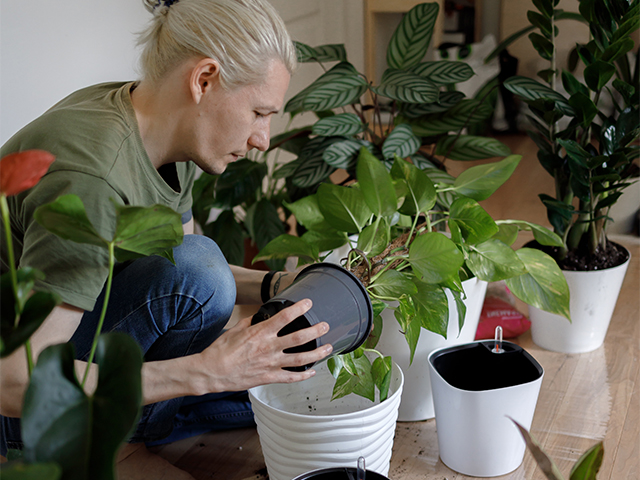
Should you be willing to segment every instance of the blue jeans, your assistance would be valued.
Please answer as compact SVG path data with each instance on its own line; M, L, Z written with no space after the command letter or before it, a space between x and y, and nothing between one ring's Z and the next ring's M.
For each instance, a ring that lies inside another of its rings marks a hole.
M160 256L151 256L117 266L103 332L115 331L124 332L133 337L141 347L146 361L164 360L199 353L208 346L220 335L232 312L236 297L235 282L227 262L215 242L206 237L198 235L187 235L181 245L174 249L175 265ZM254 425L253 416L246 392L225 392L196 397L181 397L145 406L136 430L129 441L133 443L144 442L155 445L172 441L209 431ZM76 349L76 359L87 359L103 303L104 290L91 313L87 311L71 339ZM1 454L6 455L7 448L22 448L19 419L1 417L2 429Z

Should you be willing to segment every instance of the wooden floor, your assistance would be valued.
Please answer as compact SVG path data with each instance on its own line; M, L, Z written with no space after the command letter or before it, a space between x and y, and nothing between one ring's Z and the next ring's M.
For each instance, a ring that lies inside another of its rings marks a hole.
M529 332L515 340L534 356L546 370L531 430L567 478L572 466L582 452L598 441L604 440L605 457L598 479L640 479L640 389L639 372L640 328L640 239L630 236L611 237L631 250L632 258L604 346L591 353L567 355L544 350L533 344ZM196 479L261 480L268 478L255 428L228 432L207 434L160 447L154 450L179 467L191 473ZM511 146L513 152L523 154L523 160L513 176L493 197L482 204L495 219L515 218L547 225L545 210L536 195L554 192L551 180L538 164L535 145L525 137L516 136L502 139ZM449 480L471 478L451 471L439 460L435 420L422 422L405 422L397 424L389 477L393 480ZM499 478L514 480L545 479L530 454L526 452L524 462L515 472ZM236 311L235 316L252 314L256 307L245 307ZM454 172L470 165L452 162L450 166ZM526 305L518 305L526 314Z

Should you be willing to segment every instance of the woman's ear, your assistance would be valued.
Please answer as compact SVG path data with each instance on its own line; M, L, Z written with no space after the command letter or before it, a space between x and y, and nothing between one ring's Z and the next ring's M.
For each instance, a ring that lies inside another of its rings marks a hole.
M209 58L204 58L198 62L192 70L189 80L189 85L192 97L196 104L199 104L204 95L212 90L215 83L219 81L219 76L220 70L218 62L216 60Z

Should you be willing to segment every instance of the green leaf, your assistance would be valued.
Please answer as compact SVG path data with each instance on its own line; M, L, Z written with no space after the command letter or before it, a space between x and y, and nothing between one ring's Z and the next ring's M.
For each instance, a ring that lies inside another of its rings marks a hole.
M381 316L374 311L374 318L373 322L374 328L370 333L364 345L363 344L364 348L370 349L374 349L378 342L382 333L382 327L383 321Z
M358 181L364 200L371 211L378 216L389 216L396 212L398 202L391 177L385 166L367 149L363 147L360 152L356 172Z
M442 287L435 285L431 285L417 280L413 280L418 290L417 294L412 296L416 309L417 315L420 320L421 326L427 330L447 338L447 334L449 314L448 302L447 297Z
M34 211L34 218L47 230L64 239L70 240L79 243L83 243L95 245L107 248L109 242L101 237L94 228L85 211L84 205L79 197L72 194L59 196L56 200L48 204L40 206Z
M317 137L307 143L296 162L300 162L299 163L292 177L292 181L295 186L302 188L310 187L314 186L328 178L330 174L334 172L335 168L324 161L323 156L326 149L333 144L340 141L341 137Z
M552 17L554 13L553 8L553 4L551 0L533 0L533 3L540 12L543 15L548 18Z
M616 41L606 48L602 55L601 59L603 62L607 62L611 63L616 61L633 49L635 45L633 39L627 37Z
M435 205L436 199L436 194L435 187L428 175L414 165L400 158L396 158L391 171L392 178L402 180L406 183L408 189L408 193L403 204L399 210L402 214L409 215L413 215L419 212L427 212Z
M270 241L265 247L260 250L251 263L253 263L264 260L275 259L286 259L291 256L296 256L308 263L319 261L319 251L317 245L311 245L301 238L287 234L283 234Z
M521 300L540 309L563 316L570 320L569 299L569 288L562 272L554 260L546 254L536 249L523 248L515 252L524 264L529 273L506 280L508 288Z
M319 231L309 230L303 234L301 238L310 245L315 245L321 253L323 252L339 248L347 243L348 239L344 232L328 231Z
M626 38L630 38L631 34L637 30L640 26L640 15L636 14L637 15L632 15L627 19L626 15L624 21L614 33L610 43L614 44L618 41Z
M515 242L518 236L519 229L517 226L500 223L498 223L499 231L492 238L500 241L510 246Z
M371 151L374 145L367 141L359 139L348 139L331 144L324 152L322 158L327 164L333 167L348 170L357 165L357 158L362 147L365 147Z
M254 240L259 250L263 248L272 240L285 233L285 226L280 218L277 208L268 200L263 198L256 204L254 213L252 217L252 231L254 235ZM276 259L270 259L266 261L270 269L277 270L282 270L284 267L284 262Z
M445 112L459 103L465 96L462 92L455 91L451 92L440 92L437 102L422 104L402 104L400 110L403 116L409 119L414 119L431 114Z
M445 155L454 160L459 160L463 161L483 159L498 156L505 156L511 153L510 148L500 141L496 139L487 137L467 135L448 135L439 139L436 145L436 155Z
M534 235L535 240L542 245L562 247L564 245L562 239L557 234L542 226L529 222L517 220L502 220L497 222L501 228L504 226L512 226L522 231L532 231Z
M316 62L347 61L347 54L344 45L340 44L328 44L315 47L311 47L301 42L294 41L297 50L298 62L303 63Z
M527 430L517 422L509 417L517 427L524 439L527 447L536 461L536 462L549 480L564 480L563 476L558 468L549 456L545 453L537 440L531 436Z
M610 63L601 60L597 60L586 67L584 72L585 82L590 89L594 91L600 91L609 81L615 73L615 66Z
M387 356L385 357L377 357L372 364L372 374L374 382L380 392L380 400L381 402L387 399L391 379L392 367L392 361L391 357Z
M25 396L22 421L25 461L55 462L62 466L64 479L83 479L112 480L115 474L114 469L116 453L120 446L129 436L138 418L142 403L141 377L142 355L140 348L132 338L122 333L109 333L99 337L95 358L99 368L98 385L93 395L89 397L84 393L75 376L73 348L71 344L54 345L44 350L40 356Z
M411 68L411 72L417 74L426 78L433 83L440 85L446 85L460 83L470 79L474 74L473 70L467 63L456 61L441 60L443 61L431 61L423 62Z
M418 151L421 145L421 140L414 134L410 125L406 124L400 124L394 128L384 142L382 148L382 152L385 159L393 158L396 155L401 158L409 157Z
M480 279L489 282L493 282L503 280L525 274L527 271L525 266L514 251L510 247L498 240L494 239L493 238L474 246L469 253L466 264L473 274Z
M369 257L375 256L383 252L390 242L390 229L388 224L385 220L380 222L371 224L364 228L358 237L358 249L362 250Z
M352 393L365 397L372 401L375 401L375 388L371 371L371 365L365 354L357 358L352 360L353 352L342 357L346 367L346 360L351 358L356 369L357 375L353 375L345 368L342 368L333 389L332 400L337 399Z
M571 96L577 93L582 93L588 96L589 92L588 88L579 81L577 79L573 74L565 70L563 70L561 75L562 79L563 86Z
M441 282L447 279L456 273L463 263L464 259L462 254L451 240L442 234L435 232L427 232L415 238L410 247L409 252L409 261L415 274L424 282L433 284Z
M61 478L62 472L61 468L55 463L43 463L27 464L21 461L15 461L0 465L0 478L7 480L58 480Z
M466 305L463 300L460 292L454 290L450 290L456 304L456 308L458 316L458 331L461 332L464 325L466 314Z
M578 460L573 467L570 474L570 480L596 480L597 474L600 469L604 455L603 441L600 441L585 452Z
M428 137L450 132L458 131L464 127L487 119L494 112L492 107L477 100L462 100L449 110L439 114L435 114L408 122L412 125L414 133L419 136L423 136Z
M305 98L312 92L319 88L324 84L329 83L346 78L357 76L358 72L353 65L348 62L340 62L318 78L310 85L297 94L287 102L284 111L294 115L306 109L303 105Z
M115 205L116 209L116 231L113 239L116 249L116 257L121 261L151 255L158 255L181 244L184 236L181 215L170 208L162 205L156 205L148 207L140 207Z
M566 115L573 116L574 112L567 99L559 93L535 80L525 77L519 76L515 76L505 80L504 85L508 90L527 101L534 101L540 99L548 99L554 102L557 109Z
M598 113L598 109L594 102L588 96L581 92L577 92L570 97L569 102L576 112L576 116L581 122L584 129L590 128L591 123Z
M551 38L553 33L552 30L551 17L543 15L539 13L532 11L527 11L527 17L530 23L538 28L542 32L544 36L543 38Z
M290 210L295 217L297 222L309 230L325 230L328 226L321 212L318 202L318 198L316 194L313 194L302 198L293 203L283 202L284 206Z
M244 158L229 164L223 173L218 176L215 187L215 206L224 209L228 209L254 199L256 195L256 191L262 187L263 178L267 175L268 168L266 164Z
M498 233L499 229L495 222L487 212L474 200L470 198L459 198L452 204L449 218L449 222L455 222L460 229L464 239L469 244L474 244L483 242Z
M318 86L307 94L302 101L302 109L316 112L320 112L345 106L355 102L366 92L369 86L366 80L359 75L344 76Z
M417 104L434 102L438 100L439 92L437 85L419 75L402 70L388 70L384 72L380 85L371 87L371 90L378 95L402 102Z
M345 136L354 135L364 131L366 127L357 115L352 113L343 113L337 115L325 118L320 120L313 125L312 133L315 135L326 136Z
M411 295L417 293L417 289L414 283L402 273L395 270L390 269L381 274L375 281L372 287L375 294L384 298L398 298L403 296L401 295Z
M213 222L203 227L203 233L208 237L213 239L222 251L228 263L235 265L243 266L245 254L244 243L244 233L241 225L235 219L234 213L230 210L226 210L221 212L217 219Z
M472 167L462 172L456 179L453 186L453 190L461 195L466 196L478 201L484 200L488 198L510 177L522 158L521 155L510 155L501 161Z
M339 186L331 184L321 184L318 190L318 203L323 216L332 227L339 231L352 233L361 231L364 226L367 222L372 213L365 200L362 191L358 188Z
M439 10L438 4L434 3L423 3L414 7L405 15L395 31L388 46L387 53L387 63L391 68L400 69L406 69L418 64L423 59L427 52Z

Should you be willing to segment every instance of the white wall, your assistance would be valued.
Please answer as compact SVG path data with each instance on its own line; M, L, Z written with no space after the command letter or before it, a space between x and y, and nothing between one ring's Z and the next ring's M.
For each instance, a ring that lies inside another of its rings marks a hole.
M0 145L23 126L38 116L55 103L78 88L105 81L134 79L137 57L135 33L142 30L151 17L139 0L0 0Z

